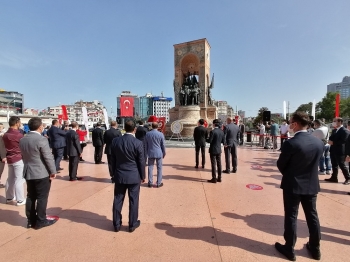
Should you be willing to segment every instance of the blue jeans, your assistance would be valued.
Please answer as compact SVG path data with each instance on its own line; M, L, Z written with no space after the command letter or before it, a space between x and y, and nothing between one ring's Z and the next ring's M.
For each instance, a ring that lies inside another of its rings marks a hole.
M330 147L329 145L325 145L324 147L324 151L322 156L321 157L319 161L319 166L320 172L330 171L332 169L330 159L330 155L329 153Z
M160 185L162 182L162 158L148 158L148 182L149 184L153 184L153 169L154 163L156 160L157 168L157 185Z

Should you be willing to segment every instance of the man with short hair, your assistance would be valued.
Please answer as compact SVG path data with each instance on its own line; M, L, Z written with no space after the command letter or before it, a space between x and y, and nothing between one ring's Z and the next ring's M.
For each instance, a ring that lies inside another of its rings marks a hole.
M17 200L17 206L25 205L26 201L24 194L24 190L23 186L24 182L23 175L23 164L21 151L19 145L20 140L24 137L19 130L21 123L20 118L16 116L11 116L9 120L9 124L10 128L8 130L3 136L3 140L6 150L6 160L8 164L8 178L6 184L6 202L9 203L14 202L12 201Z
M112 152L111 150L112 142L114 139L114 138L122 136L121 132L119 131L117 122L115 121L111 121L110 125L110 129L104 132L103 139L104 143L106 144L104 153L107 155L107 160L109 171L110 176L113 183L113 177L112 158Z
M71 129L67 132L66 137L67 153L69 157L69 181L73 181L82 180L82 178L77 176L78 165L79 163L82 151L80 143L79 136L76 131L77 130L79 126L77 122L73 121L71 124Z
M320 139L324 144L324 150L319 163L319 173L320 175L329 174L331 169L330 158L329 154L330 146L328 143L329 134L328 127L327 127L318 119L317 119L313 121L315 129L311 134L316 137Z
M235 173L237 172L237 147L239 139L240 134L240 130L238 126L236 124L232 123L232 118L228 117L226 121L228 123L227 124L224 129L225 139L224 145L225 157L226 169L222 172L230 174L230 156L232 159L232 172Z
M308 115L303 112L297 112L292 115L290 122L290 127L294 133L294 137L288 140L283 143L281 153L277 162L277 166L282 175L281 187L283 191L284 211L285 215L284 224L284 234L285 244L283 245L277 242L275 244L276 249L282 254L292 261L296 260L294 249L297 237L297 220L299 205L301 202L309 230L309 242L305 245L314 259L320 260L321 256L320 249L320 238L321 240L320 225L316 207L317 195L320 190L318 175L318 170L319 160L323 152L324 145L321 140L313 136L307 132L308 120Z
M155 161L157 165L157 181L156 186L158 188L163 186L162 179L162 161L166 154L164 137L163 133L158 131L158 123L153 121L152 126L152 130L147 133L145 138L145 142L146 150L148 158L148 187L152 188L153 184L153 168Z
M240 130L239 137L239 145L243 145L244 141L245 125L244 125L242 120L239 120L239 132Z
M274 119L271 120L271 126L270 124L269 126L267 121L266 126L268 128L270 128L270 135L272 140L273 148L273 149L277 149L277 139L279 127L277 123L276 123Z
M144 146L145 155L144 160L145 160L145 164L147 163L147 159L146 155L147 155L146 151L145 142L145 137L148 131L149 131L147 127L144 126L144 123L141 119L138 123L139 125L136 130L135 137L141 141L143 142Z
M46 211L49 193L51 185L51 179L56 178L56 168L47 139L41 135L43 130L42 121L39 117L34 117L29 120L28 124L30 131L20 142L20 149L23 157L24 167L23 175L27 182L27 191L26 216L28 221L27 228L36 227L34 228L38 229L52 225L58 220L48 220L46 217Z
M260 146L264 147L265 143L264 144L265 138L265 126L262 120L259 126L259 146Z
M126 133L122 136L117 137L113 139L111 147L111 161L113 172L113 176L115 184L114 192L113 213L113 225L116 232L119 232L122 224L122 215L121 213L126 192L128 189L129 203L129 231L130 233L140 226L140 220L138 220L140 186L145 180L144 150L142 142L135 138L134 134L135 130L135 125L133 121L130 120L125 123L125 129Z
M208 137L208 133L207 128L204 127L204 119L199 119L198 124L198 125L194 130L194 131L193 135L195 143L195 154L196 152L195 159L196 163L195 168L198 168L199 164L199 151L201 151L202 161L202 168L206 167L205 166L205 153L206 141Z
M101 123L97 123L96 126L96 127L92 132L92 139L93 145L95 149L94 154L94 158L95 164L104 164L104 162L102 162L102 155L104 142L103 135L103 131L101 128Z
M339 117L335 117L332 124L334 128L329 138L328 144L330 144L330 154L332 166L332 174L330 178L325 180L325 181L334 183L338 183L338 166L342 170L345 180L343 184L348 186L350 183L350 176L348 168L345 164L346 154L345 149L345 145L349 135L349 131L346 130L343 126L343 119Z
M4 131L4 127L2 123L0 123L0 188L5 188L5 185L1 183L1 179L4 169L6 161L6 149L3 140L3 136L5 132Z
M57 172L64 169L60 167L60 163L62 159L64 152L64 148L66 145L66 131L60 129L58 120L54 119L56 120L52 120L52 125L48 131L48 135L50 139L51 146L54 157L56 168Z

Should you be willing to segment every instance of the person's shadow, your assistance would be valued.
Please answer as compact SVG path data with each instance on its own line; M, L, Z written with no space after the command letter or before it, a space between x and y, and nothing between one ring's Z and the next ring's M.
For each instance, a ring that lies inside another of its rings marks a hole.
M27 223L27 221L26 217L21 216L19 212L19 211L6 210L0 209L0 223L2 222L14 226L26 227ZM0 203L6 203L6 198L2 196L0 196Z
M278 252L275 249L271 244L269 244L255 240L250 239L243 237L217 229L209 226L192 228L190 227L186 227L174 226L170 224L166 223L156 223L155 226L157 229L165 231L168 236L173 237L178 239L191 240L198 240L206 242L210 244L221 246L230 246L234 247L239 248L248 252L254 253L267 256L271 256L275 257Z
M229 218L236 219L240 219L244 221L249 227L262 231L269 234L278 235L283 235L283 228L280 233L276 231L276 227L277 228L283 227L284 223L284 217L279 215L257 214L252 214L247 216L243 216L233 213L228 212L224 212L222 215ZM350 240L345 239L326 234L327 233L332 234L336 234L344 236L350 236L350 232L336 229L328 228L330 227L325 227L321 225L322 240L333 242L345 245L350 245ZM297 220L298 226L298 236L302 238L306 238L310 235L308 229L306 222L301 220Z

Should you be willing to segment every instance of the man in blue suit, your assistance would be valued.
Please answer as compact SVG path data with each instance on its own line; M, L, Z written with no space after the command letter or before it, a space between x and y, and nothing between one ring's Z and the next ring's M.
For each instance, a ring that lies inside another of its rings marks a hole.
M48 131L48 135L50 139L50 142L54 157L56 169L58 171L63 170L63 168L60 168L60 163L62 159L64 153L64 149L66 146L66 136L67 132L59 128L59 124L58 120L54 120L53 119L51 128Z
M308 115L303 112L295 112L290 121L290 128L295 133L294 137L284 142L281 149L281 153L277 162L277 166L282 175L281 187L283 190L283 196L285 216L284 225L284 234L285 244L283 245L277 242L275 244L276 249L290 260L295 261L296 259L294 251L294 247L297 239L296 233L297 225L297 220L299 205L301 203L304 211L309 231L309 242L305 245L314 259L320 260L321 256L320 249L320 242L321 236L320 229L320 225L316 208L317 195L320 190L318 171L319 160L323 153L324 143L319 139L311 135L307 130L309 119Z
M139 199L140 189L140 184L145 181L145 173L144 152L143 143L134 137L135 127L134 122L130 120L125 123L125 130L126 132L124 136L114 138L111 147L111 161L113 172L113 179L115 183L113 210L113 225L116 232L119 232L122 222L122 217L121 212L126 192L128 189L129 203L129 232L132 232L140 226L140 220L138 220Z
M153 167L156 160L157 168L157 184L156 184L158 188L163 186L162 179L162 159L166 156L164 137L163 133L162 133L157 130L158 128L158 123L153 121L152 126L152 130L146 134L145 139L145 146L148 158L148 187L152 187L153 185Z

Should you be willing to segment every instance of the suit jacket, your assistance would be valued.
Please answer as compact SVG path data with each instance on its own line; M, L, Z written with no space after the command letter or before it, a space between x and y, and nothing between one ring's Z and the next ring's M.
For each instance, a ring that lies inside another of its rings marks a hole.
M144 148L143 143L130 134L123 135L112 140L111 153L112 157L111 161L113 173L114 181L117 184L137 184L145 179L145 169L144 152Z
M226 125L224 129L225 139L225 140L224 144L232 147L233 145L237 145L239 140L240 129L239 128L236 124L232 123L227 125Z
M54 148L62 148L66 146L66 136L67 132L63 130L62 130L55 126L51 126L49 130L48 131L48 135L50 139L51 147Z
M105 148L104 153L110 155L111 153L111 148L112 142L114 138L122 136L122 135L119 129L118 129L111 127L110 129L104 132L103 139L105 144L106 144Z
M346 154L345 149L345 145L349 135L349 131L343 127L340 127L338 131L336 133L336 129L333 129L330 137L329 138L330 141L333 141L333 145L330 146L330 152L339 155L344 155Z
M142 126L138 126L135 133L135 137L141 141L144 141L146 135L148 131L148 129L146 127Z
M23 173L25 180L41 179L47 177L51 174L55 174L57 173L54 160L47 139L39 134L34 132L30 132L21 139L19 145L21 150L22 158L24 164Z
M166 154L164 138L164 134L155 129L153 129L146 134L145 139L145 146L148 158L164 158Z
M245 131L245 125L244 124L240 124L239 127L240 132L242 135Z
M2 135L0 135L0 161L5 158L6 158L6 150L3 139Z
M282 178L281 187L284 191L295 194L306 195L312 195L317 194L320 190L318 172L319 160L323 153L324 143L319 139L306 132L297 132L294 137L284 142L281 149L281 153L277 162L277 167L283 176Z
M225 143L225 135L223 131L219 128L214 128L210 133L209 137L207 141L209 144L210 142L209 152L210 154L217 155L222 153L221 147L222 146L220 145Z
M79 136L76 132L75 130L69 130L67 133L66 137L67 153L68 156L80 156L82 152Z
M92 132L92 139L93 145L94 147L103 146L104 144L103 134L103 130L100 128L95 128Z
M195 143L196 146L205 147L206 145L206 141L208 137L208 133L207 128L203 127L205 126L200 125L195 128L194 131L193 135Z

